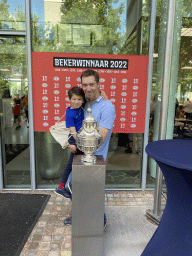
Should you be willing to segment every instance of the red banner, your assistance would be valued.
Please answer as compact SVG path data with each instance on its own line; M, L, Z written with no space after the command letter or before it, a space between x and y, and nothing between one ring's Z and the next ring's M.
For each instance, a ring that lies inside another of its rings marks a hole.
M49 127L53 125L65 114L66 108L70 106L70 103L68 97L68 90L74 86L81 86L80 76L83 71L90 68L95 70L99 73L100 79L100 89L105 91L110 101L114 104L116 112L116 120L115 120L113 132L124 133L144 133L147 85L148 63L148 56L122 55L94 54L56 53L34 52L32 54L32 73L33 81L34 131L49 131Z

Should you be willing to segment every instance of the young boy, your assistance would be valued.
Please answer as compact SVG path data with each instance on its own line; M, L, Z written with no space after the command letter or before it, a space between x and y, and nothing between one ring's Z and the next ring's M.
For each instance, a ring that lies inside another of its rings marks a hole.
M69 128L70 132L69 143L71 145L75 145L76 135L76 134L80 129L82 127L82 123L84 118L84 112L83 108L85 100L85 95L83 89L79 87L72 87L68 92L69 99L72 107L68 107L66 113L66 127ZM67 164L63 172L58 188L55 189L55 193L56 193L65 197L70 198L71 198L71 194L68 190L64 188L69 175L72 170L72 165L74 154L74 153L71 153ZM77 149L77 151L75 154L83 154L83 152L82 152Z

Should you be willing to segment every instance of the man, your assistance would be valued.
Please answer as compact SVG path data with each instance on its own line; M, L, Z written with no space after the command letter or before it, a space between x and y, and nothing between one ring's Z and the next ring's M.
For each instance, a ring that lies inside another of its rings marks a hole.
M85 110L84 108L85 114L86 116L87 114L87 108L91 108L92 112L91 114L93 115L97 122L97 124L99 132L103 137L103 143L99 149L98 151L94 152L94 155L102 155L105 161L107 157L109 143L116 115L115 114L115 109L112 103L108 100L103 100L100 94L99 85L99 75L96 71L92 70L87 70L82 73L81 78L82 88L84 91L86 99ZM64 224L71 224L72 222L72 218L70 217L65 220L64 219ZM74 145L69 145L71 152L75 153L76 151L76 146ZM71 173L66 184L66 189L68 186L68 184L71 184L72 178L72 173ZM105 221L106 223L106 218Z

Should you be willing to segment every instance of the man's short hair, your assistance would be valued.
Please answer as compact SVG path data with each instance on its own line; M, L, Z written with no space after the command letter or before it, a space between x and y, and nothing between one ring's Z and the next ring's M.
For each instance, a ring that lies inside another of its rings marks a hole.
M71 99L74 94L78 96L82 96L82 97L85 102L85 94L82 88L75 86L76 87L72 87L68 92L69 99Z
M96 71L89 69L85 71L81 74L81 83L82 81L82 77L86 77L93 76L95 77L95 81L96 81L98 85L99 81L99 75Z

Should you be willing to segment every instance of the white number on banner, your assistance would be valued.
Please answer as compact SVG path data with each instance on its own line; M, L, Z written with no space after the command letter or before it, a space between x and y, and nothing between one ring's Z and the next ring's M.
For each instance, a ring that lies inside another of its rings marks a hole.
M121 111L121 116L125 116L125 111Z
M59 96L55 97L54 101L59 101L59 97L57 97Z
M132 110L136 110L137 109L137 105L132 105Z
M48 103L43 103L43 107L46 108L48 107Z
M116 78L111 78L111 83L116 83Z
M54 83L54 88L59 88L59 83Z
M134 84L138 83L138 79L134 79Z
M115 92L111 92L111 95L112 97L115 96Z
M127 90L127 85L122 85L122 90Z
M59 110L55 109L55 114L59 114Z
M69 82L70 81L70 77L66 77L66 82Z
M136 122L136 118L134 117L132 117L132 121L130 122Z
M47 81L47 76L42 76L42 81Z

